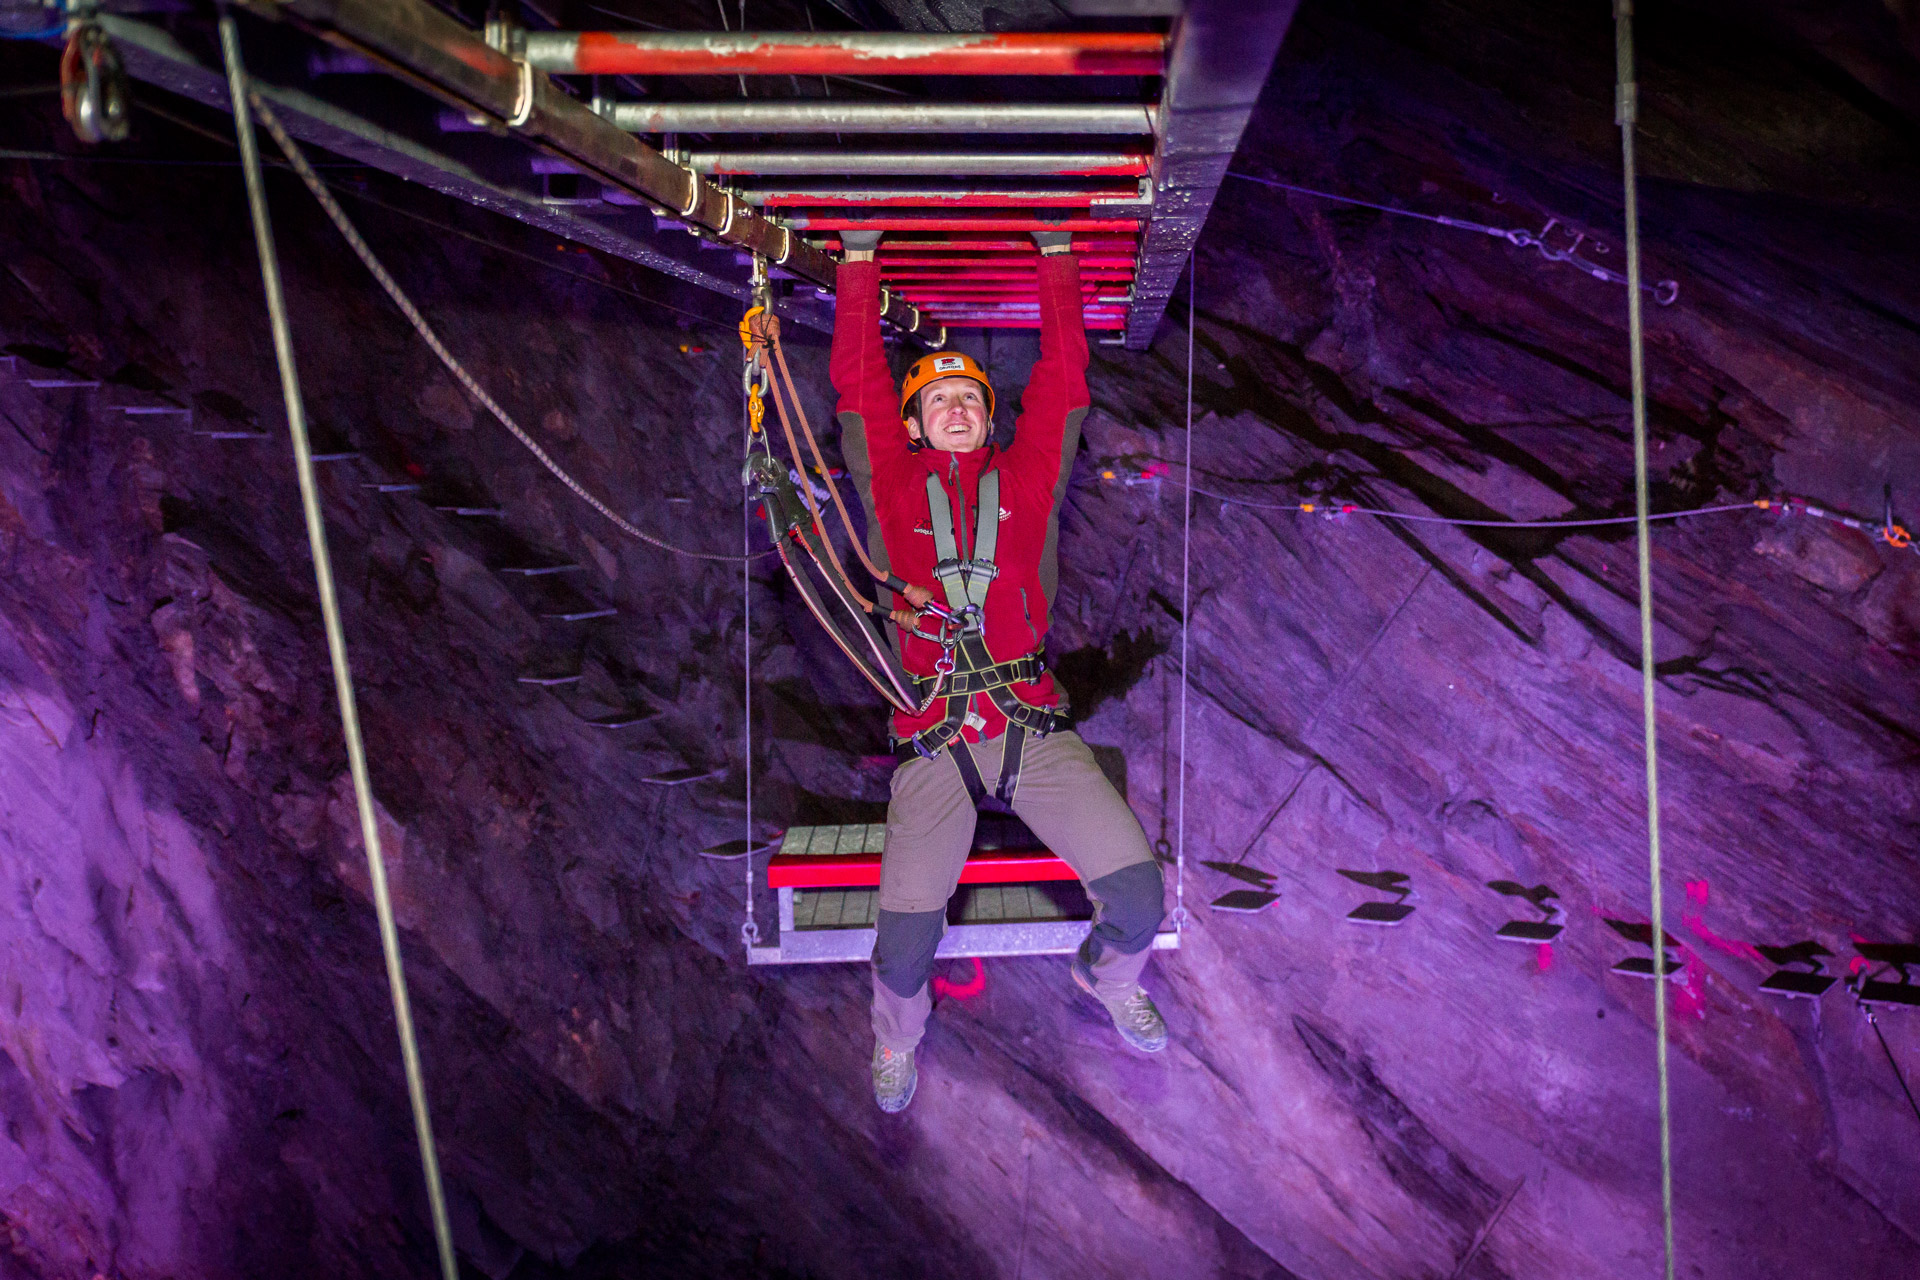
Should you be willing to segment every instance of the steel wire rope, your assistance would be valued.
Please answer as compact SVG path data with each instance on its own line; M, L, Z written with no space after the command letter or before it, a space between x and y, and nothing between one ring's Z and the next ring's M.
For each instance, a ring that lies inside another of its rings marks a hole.
M1189 288L1189 312L1187 318L1185 471L1188 489L1183 495L1181 602L1181 626L1179 740L1179 773L1177 785L1176 864L1176 906L1173 915L1176 938L1182 937L1189 916L1184 905L1185 863L1186 803L1190 609L1190 558L1193 491L1191 482L1192 470L1194 374L1194 340L1197 317L1195 305L1196 293L1197 257L1190 249L1188 266Z
M1621 136L1636 508L1636 553L1638 576L1643 730L1655 1011L1659 1141L1664 1274L1667 1280L1675 1277L1673 1184L1666 969L1658 767L1655 639L1652 591L1649 466L1635 146L1637 110L1632 31L1632 0L1614 0L1617 75L1615 113Z
M1862 1008L1867 1022L1872 1027L1904 1096L1916 1116L1920 1120L1920 1104L1908 1086L1904 1075L1884 1035L1872 1010L1863 1003Z
M555 478L622 532L653 547L687 558L730 563L741 561L743 556L696 551L679 547L647 532L622 517L575 479L486 391L453 354L373 252L306 160L303 152L280 125L276 116L258 93L249 91L250 103L295 170L359 258L432 351L475 400L485 407Z
M1628 284L1626 276L1584 258L1575 252L1587 238L1586 233L1573 231L1574 239L1567 249L1553 249L1545 238L1560 221L1551 216L1546 227L1538 234L1523 228L1502 228L1468 219L1428 213L1324 191L1245 173L1229 170L1225 176L1277 189L1393 215L1411 218L1504 240L1518 248L1535 248L1547 260L1569 264L1593 278L1616 284ZM1655 297L1657 305L1670 306L1678 297L1678 281L1662 280L1653 285L1636 286Z
M743 714L745 809L745 838L741 858L744 868L744 917L740 932L742 942L749 950L761 940L755 916L753 868L754 838L753 819L753 733L751 599L751 573L753 556L742 556L743 678ZM751 460L756 436L751 388L742 390L745 421L743 465ZM755 497L750 487L743 496L743 551L750 551Z
M387 876L338 597L336 593L292 341L291 328L280 276L256 141L248 111L249 96L236 25L230 11L220 13L219 30L277 364L293 450L303 516L315 570L317 588L381 944L425 1183L442 1280L458 1280L458 1270Z

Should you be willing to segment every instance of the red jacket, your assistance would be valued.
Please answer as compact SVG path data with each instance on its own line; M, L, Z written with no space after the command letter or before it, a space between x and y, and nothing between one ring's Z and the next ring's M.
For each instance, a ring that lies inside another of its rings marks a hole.
M1069 253L1039 257L1040 353L1022 397L1015 440L1006 450L983 449L960 454L912 448L899 412L899 393L884 356L879 323L879 266L873 262L843 264L838 271L831 369L846 460L867 512L869 552L879 566L944 598L933 573L936 558L925 476L939 475L956 518L962 558L972 555L979 478L988 468L1000 472L1000 525L995 560L1000 572L988 588L984 610L984 642L996 663L1013 660L1042 648L1057 582L1058 515L1089 400L1085 377L1088 356L1077 262ZM913 675L932 676L940 646L911 634L898 636L902 665ZM1007 720L987 694L973 694L972 710L985 721L984 729L963 731L970 742L1004 733ZM1034 682L1010 686L1020 700L1034 706L1057 706L1061 697L1050 672ZM918 718L894 713L893 736L907 737L944 719L944 699ZM883 609L893 607L889 591L878 590Z

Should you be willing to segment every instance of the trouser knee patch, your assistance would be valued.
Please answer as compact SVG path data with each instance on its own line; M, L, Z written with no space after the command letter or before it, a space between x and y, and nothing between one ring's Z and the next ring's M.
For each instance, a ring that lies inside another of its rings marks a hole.
M1087 888L1089 894L1099 905L1099 919L1088 938L1085 950L1089 961L1097 959L1103 948L1110 947L1124 954L1136 954L1150 945L1164 917L1164 879L1158 862L1148 861L1131 865L1089 882Z
M903 999L912 997L926 985L931 975L937 948L944 932L945 912L938 910L926 912L895 912L883 908L878 911L875 947L872 960L876 976L881 983Z

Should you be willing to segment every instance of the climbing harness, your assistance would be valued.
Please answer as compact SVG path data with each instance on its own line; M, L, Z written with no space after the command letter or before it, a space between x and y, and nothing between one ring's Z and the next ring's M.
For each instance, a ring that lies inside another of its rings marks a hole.
M252 109L348 244L435 355L476 401L488 410L534 457L572 492L625 534L659 549L688 558L726 562L739 561L739 556L687 550L652 535L619 515L556 462L479 383L445 345L429 323L368 246L266 102L256 91L247 91Z
M955 514L939 476L929 473L926 485L936 556L934 574L946 597L948 614L940 640L947 669L934 678L916 681L920 688L932 687L927 698L945 697L946 716L937 723L895 744L895 753L902 761L934 757L944 750L952 757L976 806L989 794L964 739L964 729L985 724L971 708L974 695L984 693L1007 718L1000 772L992 793L1003 803L1011 804L1018 787L1026 736L1043 737L1067 727L1066 707L1034 707L1019 700L1010 686L1038 680L1046 669L1039 650L1005 663L995 663L984 641L984 611L988 589L1000 572L995 562L1000 508L1000 472L989 468L978 479L975 532L969 557L963 557Z
M1009 686L1039 679L1045 668L1038 652L1002 664L994 661L984 642L983 617L987 588L999 572L993 561L998 531L1000 474L990 469L980 479L972 557L962 559L952 506L937 476L927 477L930 525L936 539L936 576L947 599L944 606L931 601L918 612L938 625L931 633L919 622L909 633L941 646L932 677L907 674L877 625L878 605L855 588L832 543L805 473L807 455L823 478L855 555L874 579L903 597L909 584L879 569L867 554L837 486L833 485L785 358L778 319L768 303L764 259L755 260L755 303L741 320L752 442L742 477L751 495L758 498L784 568L815 619L866 679L898 711L917 717L944 700L946 714L939 723L895 745L900 759L929 758L962 742L973 695L985 693L1009 720L995 796L1009 804L1017 788L1026 737L1043 737L1068 725L1065 707L1032 707L1017 698ZM771 396L793 466L773 456L769 432L759 429L762 395ZM989 792L964 746L950 751L976 804ZM965 362L965 375L984 380L984 372L965 357L942 357Z
M1615 114L1622 141L1626 270L1637 523L1636 527L1643 715L1653 963L1662 1220L1665 1280L1675 1280L1671 1115L1668 1055L1668 1024L1658 771L1655 634L1652 588L1648 438L1634 135L1637 121L1637 102L1632 39L1632 0L1615 0L1617 81Z
M219 26L250 209L307 530L364 848L427 1193L442 1280L459 1278L385 865L351 670L320 505L286 305L267 205L260 159L248 109L250 96L241 59L237 27L230 12L221 12Z
M1563 248L1554 248L1549 238L1562 221L1551 215L1538 233L1524 228L1504 228L1451 216L1431 214L1327 192L1231 170L1225 176L1307 196L1420 220L1501 239L1519 248L1535 248L1547 261L1567 264L1594 279L1627 286L1628 277L1581 256L1577 251L1591 240L1587 233L1565 228L1572 240ZM1667 279L1633 286L1650 294L1658 306L1668 306L1678 299L1679 286L1677 280ZM1607 253L1607 245L1592 239L1596 252Z

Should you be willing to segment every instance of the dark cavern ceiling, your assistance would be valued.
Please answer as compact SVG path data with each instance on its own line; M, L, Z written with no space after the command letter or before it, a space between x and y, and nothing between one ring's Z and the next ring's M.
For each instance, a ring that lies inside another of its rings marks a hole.
M1049 652L1089 742L1152 838L1177 836L1183 621L1186 651L1184 935L1145 977L1174 1034L1165 1054L1130 1054L1055 956L944 963L912 1108L875 1110L865 965L747 966L739 938L745 869L702 851L800 826L883 822L892 765L882 704L823 637L776 562L703 564L632 542L558 484L442 369L291 175L267 175L327 518L455 1240L466 1274L491 1277L1164 1277L1615 1280L1663 1265L1653 983L1613 972L1649 918L1634 526L1517 529L1339 513L1342 504L1453 521L1613 520L1635 510L1625 289L1580 267L1621 268L1622 201L1610 6L1494 0L1304 0L1195 249L1148 350L1093 346L1090 410L1065 500ZM230 116L137 84L129 140L83 149L59 112L57 47L9 40L0 47L0 1275L50 1280L433 1275L432 1237ZM1640 6L1640 221L1647 275L1676 293L1645 312L1653 509L1740 508L1658 524L1652 540L1665 860L1676 1274L1710 1280L1890 1279L1920 1274L1920 1010L1765 994L1769 949L1816 941L1833 975L1858 978L1863 944L1920 942L1920 556L1881 531L1920 518L1920 7L1908 0L1680 0ZM648 530L716 554L741 548L739 308L729 300L354 164L337 162L342 202L454 351L559 460ZM1039 31L1076 5L753 0L749 25ZM992 370L1008 427L1038 346L1027 330L959 330L955 344ZM837 451L825 335L796 323L785 337L808 414ZM1550 945L1513 947L1493 935L1530 909L1489 882L1552 887L1567 926ZM1405 873L1414 914L1396 930L1347 923L1369 892L1339 871ZM578 21L712 27L710 5L562 7ZM1209 908L1249 875L1279 896L1255 915ZM1183 456L1192 454L1191 604L1181 609ZM1498 239L1393 208L1528 233Z

